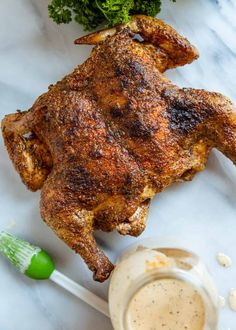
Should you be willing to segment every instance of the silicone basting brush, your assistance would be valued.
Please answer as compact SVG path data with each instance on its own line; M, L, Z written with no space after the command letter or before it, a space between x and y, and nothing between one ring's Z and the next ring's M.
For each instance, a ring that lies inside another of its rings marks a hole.
M29 277L36 280L44 280L49 279L56 283L100 312L109 317L109 312L108 303L88 290L76 283L55 269L54 262L47 252L43 250L39 247L35 246L4 231L0 232L0 253L6 257L20 272Z

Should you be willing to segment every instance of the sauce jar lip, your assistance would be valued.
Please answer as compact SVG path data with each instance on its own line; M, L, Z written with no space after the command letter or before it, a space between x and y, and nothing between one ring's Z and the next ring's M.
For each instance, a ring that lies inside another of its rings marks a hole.
M116 261L116 264L120 263L122 260L129 256L129 255L134 253L140 249L147 249L154 250L158 252L162 252L161 250L165 249L168 250L178 250L183 252L194 258L199 262L200 258L196 253L192 251L192 249L187 247L187 249L183 244L183 240L170 236L166 236L164 237L147 237L140 240L138 242L132 243L122 250Z

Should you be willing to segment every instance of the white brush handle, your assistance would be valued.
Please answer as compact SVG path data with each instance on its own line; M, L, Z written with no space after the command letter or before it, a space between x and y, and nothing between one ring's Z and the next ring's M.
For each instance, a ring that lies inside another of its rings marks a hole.
M59 285L83 301L108 317L110 317L108 303L85 288L81 286L64 275L58 271L54 270L50 277L51 280Z

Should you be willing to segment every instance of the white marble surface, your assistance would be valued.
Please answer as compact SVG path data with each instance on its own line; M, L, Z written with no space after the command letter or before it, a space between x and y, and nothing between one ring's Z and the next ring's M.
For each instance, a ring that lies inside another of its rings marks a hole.
M141 237L173 235L187 240L186 244L200 254L208 265L216 281L221 295L226 296L230 287L236 287L236 168L217 151L212 151L207 168L203 173L198 174L192 183L177 184L155 198L152 204L147 229ZM45 91L50 83L54 82L70 71L87 57L90 51L89 47L73 45L73 40L84 32L75 24L57 26L47 16L47 0L0 0L0 117L17 109L28 109L38 95ZM201 56L199 60L189 66L168 72L168 76L180 85L207 89L222 92L236 101L236 0L178 0L175 5L166 0L160 16L189 38L199 49ZM0 263L0 330L90 330L95 329L112 330L110 321L50 282L35 282L21 276L1 258ZM105 298L108 285L92 282L90 274L78 256L63 244L40 219L38 204L40 194L27 191L12 167L5 150L1 138L0 143L0 204L1 216L0 229L6 229L12 221L17 222L13 232L44 247L54 256L59 269L72 278ZM98 233L99 238L106 244L108 254L114 260L121 250L137 239L119 236L115 233L109 234ZM221 324L224 329L236 330L236 314L226 308L221 313ZM219 267L214 259L218 251L228 253L233 258L233 268L225 270Z

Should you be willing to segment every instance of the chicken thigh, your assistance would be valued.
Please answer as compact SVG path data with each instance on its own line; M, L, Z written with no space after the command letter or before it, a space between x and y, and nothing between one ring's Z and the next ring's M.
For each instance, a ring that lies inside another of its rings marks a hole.
M133 16L129 23L91 34L76 40L76 44L92 44L96 45L87 61L54 85L51 85L46 93L40 96L28 111L7 115L2 122L2 130L5 143L11 159L26 186L33 191L42 188L40 205L42 218L56 233L66 243L83 258L94 275L94 279L102 282L109 277L114 266L96 244L93 234L94 230L112 231L116 228L120 234L138 236L144 229L150 201L153 196L175 181L190 180L199 171L204 169L210 150L216 147L236 164L236 111L229 99L220 94L188 88L179 88L162 75L165 70L190 63L198 57L198 52L189 42L169 26L159 20L144 16Z

